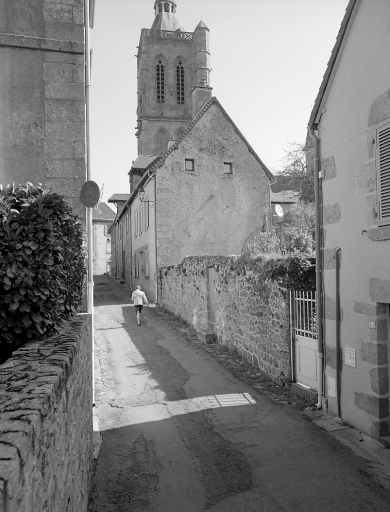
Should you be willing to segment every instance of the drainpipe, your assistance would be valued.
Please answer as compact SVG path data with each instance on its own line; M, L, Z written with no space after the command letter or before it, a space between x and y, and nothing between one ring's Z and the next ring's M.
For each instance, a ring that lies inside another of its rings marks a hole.
M156 291L156 305L158 302L158 262L157 257L158 253L157 244L157 171L155 171L154 176L154 209L155 231L155 276L156 285L155 283Z
M320 189L320 162L319 158L320 146L320 142L313 128L309 130L314 142L314 169L315 191L315 227L316 249L316 283L317 299L316 303L317 325L317 364L318 386L318 401L316 405L317 409L322 409L323 382L323 360L324 356L323 351L323 322L322 299L322 270L321 266L322 262L321 253L321 234Z
M342 367L341 362L341 341L340 330L341 326L340 321L341 321L340 314L340 262L341 248L337 248L335 257L336 262L336 379L337 377L336 386L337 402L338 414L338 418L341 418L341 371Z

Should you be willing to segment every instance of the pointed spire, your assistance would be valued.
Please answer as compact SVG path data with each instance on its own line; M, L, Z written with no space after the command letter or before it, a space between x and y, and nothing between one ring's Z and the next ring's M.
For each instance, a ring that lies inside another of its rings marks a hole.
M152 30L165 30L172 31L183 30L179 22L176 17L176 11L177 5L175 0L155 0L154 8L156 17L152 26Z

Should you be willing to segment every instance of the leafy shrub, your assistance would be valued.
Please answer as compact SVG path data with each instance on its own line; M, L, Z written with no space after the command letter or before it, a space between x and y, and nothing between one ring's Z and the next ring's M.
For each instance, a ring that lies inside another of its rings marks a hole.
M61 322L74 314L82 299L85 274L85 256L83 246L83 229L70 207L58 194L29 183L24 187L8 186L0 191L0 357L35 337L39 338L56 333Z
M276 234L275 229L267 232L260 232L255 234L245 245L243 253L245 255L254 257L260 254L266 254L279 252L280 248L280 240Z

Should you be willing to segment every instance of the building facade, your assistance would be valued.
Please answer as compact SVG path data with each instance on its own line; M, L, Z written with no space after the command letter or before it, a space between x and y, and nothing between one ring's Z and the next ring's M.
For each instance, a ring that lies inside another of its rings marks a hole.
M108 274L111 270L111 239L110 228L115 218L115 213L104 203L99 203L93 210L93 271L94 275Z
M331 412L377 439L389 439L389 426L390 270L390 71L387 54L382 49L390 47L390 34L388 24L390 17L390 3L386 0L351 0L349 4L308 125L313 131L316 155L320 160L319 220L322 232L321 251L316 258L322 274L323 297L324 391L323 402Z
M0 109L1 113L0 136L0 183L6 185L13 182L23 184L29 181L42 184L63 196L81 218L85 217L85 211L79 200L80 190L86 178L85 95L85 58L84 1L74 0L63 3L53 0L27 2L23 0L0 2ZM92 14L94 0L90 1Z

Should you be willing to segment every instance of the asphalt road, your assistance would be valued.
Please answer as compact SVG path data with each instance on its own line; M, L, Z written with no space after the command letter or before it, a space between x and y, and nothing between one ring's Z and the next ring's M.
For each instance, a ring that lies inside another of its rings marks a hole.
M93 479L89 510L95 512L268 512L370 512L390 510L390 492L379 485L367 471L366 463L294 409L273 403L250 386L238 380L211 355L180 337L169 322L163 321L153 309L144 308L142 326L138 327L128 290L108 277L97 277L95 281L96 387L96 409L102 441Z

